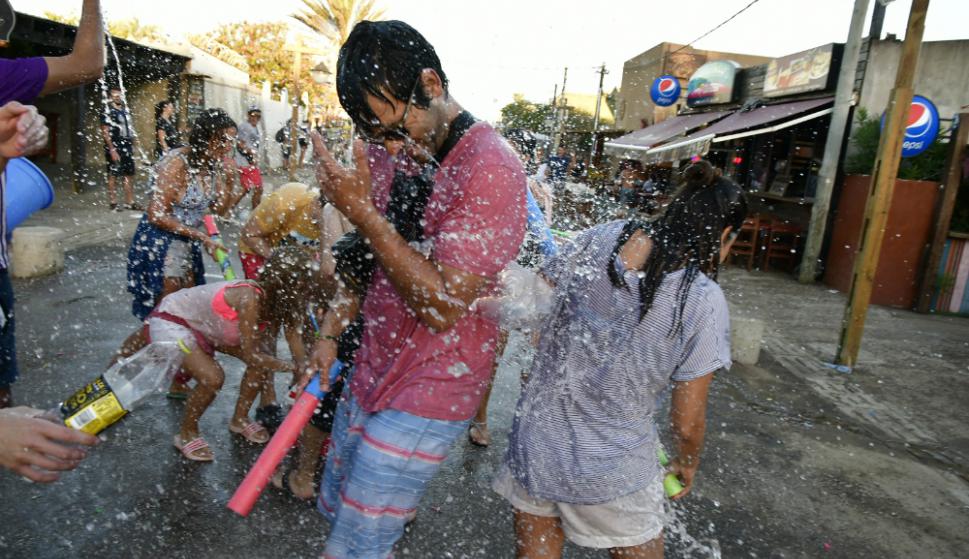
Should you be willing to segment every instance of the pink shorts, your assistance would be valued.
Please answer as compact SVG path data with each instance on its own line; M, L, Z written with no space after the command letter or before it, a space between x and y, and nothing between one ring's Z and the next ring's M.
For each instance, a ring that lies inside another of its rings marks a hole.
M243 269L245 278L251 280L258 280L262 270L266 263L266 259L258 254L244 253L240 251L239 254Z
M260 170L257 166L240 167L240 183L244 190L248 192L253 189L261 189L263 185L263 182Z

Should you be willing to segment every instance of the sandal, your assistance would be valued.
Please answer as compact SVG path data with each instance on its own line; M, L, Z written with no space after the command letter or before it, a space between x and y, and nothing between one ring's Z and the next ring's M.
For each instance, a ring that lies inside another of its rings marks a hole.
M270 438L269 431L259 423L250 421L244 428L238 428L230 423L229 428L230 432L240 435L248 441L255 444L264 444L268 442Z
M471 421L468 432L468 440L474 445L480 447L485 447L489 446L491 441L490 434L487 429L487 423L485 422ZM484 432L483 437L481 433L482 428Z
M179 435L175 435L174 442L175 449L178 449L185 458L191 461L206 462L210 462L214 460L213 456L198 455L199 451L210 450L208 443L201 437L198 437L186 443L182 443Z

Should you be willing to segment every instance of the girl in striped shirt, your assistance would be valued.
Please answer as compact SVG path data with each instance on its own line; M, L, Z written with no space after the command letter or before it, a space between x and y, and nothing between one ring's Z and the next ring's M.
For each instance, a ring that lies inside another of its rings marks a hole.
M560 557L565 537L581 546L609 549L613 557L662 557L665 511L662 482L665 473L657 462L658 441L653 416L659 395L672 383L671 426L676 457L669 466L685 486L678 499L690 491L699 463L704 431L707 394L713 371L730 368L728 308L715 278L747 213L747 206L742 189L719 175L708 162L701 161L684 170L684 184L663 215L652 222L629 220L607 223L588 230L544 266L543 275L555 290L551 310L543 325L538 350L516 412L505 460L493 487L513 505L519 558Z

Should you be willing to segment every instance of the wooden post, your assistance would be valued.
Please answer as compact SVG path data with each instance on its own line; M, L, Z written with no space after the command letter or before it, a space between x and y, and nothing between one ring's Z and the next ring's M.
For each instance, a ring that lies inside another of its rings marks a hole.
M298 130L299 106L301 95L299 83L301 67L301 61L302 53L301 44L297 44L294 53L294 77L293 94L289 101L292 103L292 109L290 125L290 153L288 169L288 175L290 182L295 181L298 157Z
M811 215L808 234L802 258L799 279L803 283L813 283L818 273L819 259L825 236L834 184L842 154L845 133L850 113L863 29L870 0L855 0L854 9L840 69L833 111L831 117Z
M889 210L891 203L900 160L905 128L913 94L913 82L921 46L929 0L913 0L899 64L885 124L872 174L868 199L846 307L836 360L838 364L854 367L859 351Z
M934 222L935 226L931 242L920 282L917 311L924 313L929 312L932 298L937 282L937 272L946 240L962 177L961 169L962 155L969 139L969 113L959 113L958 118L958 128L954 130L951 136L943 181L943 191L936 209Z

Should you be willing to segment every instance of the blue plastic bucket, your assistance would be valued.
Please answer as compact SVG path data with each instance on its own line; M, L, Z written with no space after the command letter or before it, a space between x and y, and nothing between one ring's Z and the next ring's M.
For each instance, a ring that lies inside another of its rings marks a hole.
M26 158L16 158L8 161L6 169L6 181L5 200L7 227L7 231L10 232L36 211L49 207L53 202L54 194L51 182L42 171Z

